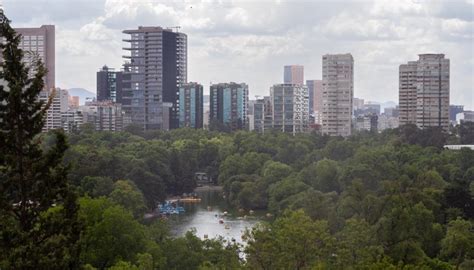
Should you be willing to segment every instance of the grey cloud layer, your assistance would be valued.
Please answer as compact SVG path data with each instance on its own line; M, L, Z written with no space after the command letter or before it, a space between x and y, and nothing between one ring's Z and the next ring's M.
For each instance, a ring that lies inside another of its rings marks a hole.
M474 109L474 96L473 1L420 1L416 0L382 1L215 1L210 1L92 0L54 0L46 1L4 0L5 11L18 26L52 23L57 24L57 71L58 85L66 87L84 87L95 91L95 70L105 64L118 68L121 64L122 30L143 25L181 26L183 32L188 34L189 80L201 82L207 87L210 82L227 81L244 81L250 84L251 95L266 95L271 84L281 82L283 64L305 64L305 79L321 79L321 55L328 53L340 53L351 52L355 59L355 95L370 100L398 100L398 65L411 60L416 60L419 53L434 52L445 53L451 60L451 103L462 103Z

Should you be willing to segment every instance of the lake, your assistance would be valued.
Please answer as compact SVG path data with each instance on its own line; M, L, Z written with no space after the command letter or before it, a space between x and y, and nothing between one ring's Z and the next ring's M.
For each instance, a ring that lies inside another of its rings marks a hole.
M222 192L219 188L213 187L201 187L196 190L197 195L201 198L201 202L195 203L180 203L185 209L185 213L169 217L169 223L172 233L177 236L182 236L188 231L194 228L196 231L196 235L202 239L206 235L210 238L221 236L230 241L234 238L237 243L244 244L241 237L246 228L251 228L262 219L262 214L239 213L237 210L233 209L227 204L222 196ZM223 216L224 211L228 212L228 216ZM219 223L219 219L223 219L224 224ZM246 214L247 218L243 219Z

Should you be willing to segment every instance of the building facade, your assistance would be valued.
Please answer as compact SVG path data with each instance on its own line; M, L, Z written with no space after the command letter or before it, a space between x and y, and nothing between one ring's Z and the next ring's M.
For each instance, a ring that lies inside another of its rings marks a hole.
M255 132L263 133L272 130L273 116L272 109L272 105L270 96L266 96L260 99L257 99L253 105L253 112L254 120L253 118L254 124L253 124Z
M449 118L450 122L454 125L456 124L456 115L460 113L464 112L464 106L462 105L450 105L449 108Z
M314 122L319 125L322 123L321 114L322 116L322 96L323 92L322 85L322 80L306 80L309 92L310 112L314 117ZM312 91L312 95L311 97L311 93Z
M308 131L309 119L308 106L309 102L308 89L305 85L293 84L276 84L270 88L270 96L272 107L272 129L294 134Z
M110 101L118 103L122 103L122 71L117 71L104 65L101 70L98 71L96 75L97 85L97 101L101 102L102 101Z
M91 102L86 102L85 106L81 106L78 110L82 112L83 119L83 123L91 123L97 131L122 131L124 126L123 123L123 115L122 108L121 104L110 101L93 101Z
M203 85L193 82L182 84L179 88L179 128L186 127L196 128L203 129Z
M351 135L351 125L353 110L353 100L354 84L353 80L354 74L354 61L351 54L336 54L332 55L328 54L323 56L323 66L322 70L323 74L322 87L323 88L322 101L323 105L322 110L322 125L321 129L323 134L327 134L331 136L347 136Z
M444 54L419 54L419 60L407 62L409 64L400 65L399 72L399 95L400 117L400 125L411 124L416 124L419 128L436 127L440 127L447 131L449 127L449 106L450 84L450 64L449 59L445 59Z
M379 119L378 115L374 114L365 114L367 115L363 115L355 117L354 125L354 129L358 131L362 131L377 132L378 130L378 119Z
M62 113L61 115L62 127L64 131L68 133L75 132L79 130L83 123L83 112L77 109L70 109L67 111Z
M183 33L159 27L140 27L136 29L122 31L130 37L123 41L129 43L129 47L123 49L131 53L123 57L128 60L124 65L122 96L123 109L131 118L131 122L142 127L146 130L151 129L162 129L175 128L179 127L178 110L178 91L179 85L187 82L187 36Z
M398 128L399 126L399 117L397 116L390 116L386 114L384 114L378 117L378 131L382 131L386 129L391 129Z
M43 25L37 28L15 28L15 31L22 36L19 46L24 52L23 60L29 67L37 58L41 59L47 70L48 71L44 79L45 83L45 90L51 90L55 88L55 25ZM30 75L33 75L32 70Z
M39 95L39 100L45 104L49 101L51 96L51 102L49 107L46 112L44 125L42 131L45 132L56 129L62 128L62 113L67 112L68 110L68 105L69 95L67 90L56 88L57 89L45 90L41 91Z
M400 65L399 70L399 125L412 124L416 123L417 93L417 61L411 61L406 64Z
M288 66L284 66L284 84L294 84L303 85L304 83L304 66L300 65L286 65Z
M210 122L215 121L228 127L232 130L239 129L246 129L248 124L248 104L249 100L248 91L249 93L248 85L244 83L236 83L233 82L229 83L212 84L210 87L210 112L209 114Z

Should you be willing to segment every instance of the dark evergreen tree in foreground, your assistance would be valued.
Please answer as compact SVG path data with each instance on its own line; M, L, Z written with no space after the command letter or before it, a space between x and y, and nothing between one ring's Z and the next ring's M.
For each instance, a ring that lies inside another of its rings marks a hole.
M0 78L6 82L6 87L0 85L0 269L73 269L78 267L78 254L77 241L80 235L80 224L77 218L76 196L69 188L67 180L67 167L62 164L63 155L67 148L65 135L60 132L55 132L55 145L47 147L42 147L39 135L44 124L44 115L51 102L44 103L38 100L38 95L44 87L43 78L47 71L39 59L31 66L27 66L21 61L24 54L18 47L21 37L11 27L8 20L0 9L0 36L5 39L0 46L3 56L0 70ZM34 75L29 77L30 69Z

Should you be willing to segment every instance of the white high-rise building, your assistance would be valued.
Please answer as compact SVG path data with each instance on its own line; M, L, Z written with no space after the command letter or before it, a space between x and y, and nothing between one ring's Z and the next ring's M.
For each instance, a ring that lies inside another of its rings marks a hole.
M353 79L354 75L353 66L354 68L354 61L352 55L348 53L349 54L328 54L323 56L323 66L322 70L323 74L322 115L322 133L334 136L347 136L351 135L352 106L353 99L354 85Z
M46 104L49 100L50 96L54 94L54 96L45 116L45 122L43 128L43 132L47 132L47 131L55 129L62 128L62 122L61 118L62 114L68 111L68 103L69 95L67 90L57 88L54 90L45 90L40 92L39 99Z

